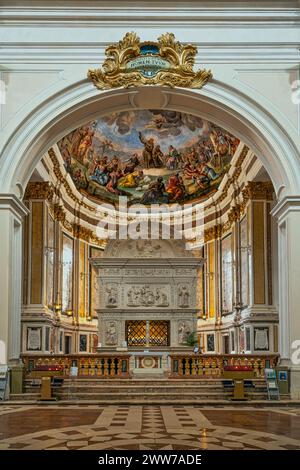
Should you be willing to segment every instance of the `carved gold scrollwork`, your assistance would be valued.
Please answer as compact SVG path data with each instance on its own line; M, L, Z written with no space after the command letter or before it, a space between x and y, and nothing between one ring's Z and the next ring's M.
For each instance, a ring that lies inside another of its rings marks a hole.
M54 194L54 189L52 185L48 182L29 182L26 188L25 194L24 197L25 200L34 199L42 199L47 200L50 202L52 201Z
M105 49L106 58L101 69L88 70L88 77L98 89L108 89L122 87L126 88L147 85L152 85L189 88L201 88L212 76L211 71L201 70L193 71L197 49L194 45L182 45L180 42L176 41L173 33L167 33L162 35L158 38L158 42L140 42L140 38L133 32L129 32L116 44L111 45ZM148 47L147 53L142 52Z
M93 235L93 231L90 229L79 224L75 223L73 223L73 234L75 238L79 238L85 241L90 241L90 240Z
M274 195L274 188L272 182L268 181L264 182L258 182L250 181L252 182L248 182L247 186L243 189L242 194L245 201L258 199L267 200L272 200Z
M53 215L55 220L62 222L64 222L66 218L66 216L65 212L63 208L60 204L56 203L54 204L53 205Z
M223 232L223 226L222 224L218 224L209 228L204 231L204 241L207 242L221 237Z

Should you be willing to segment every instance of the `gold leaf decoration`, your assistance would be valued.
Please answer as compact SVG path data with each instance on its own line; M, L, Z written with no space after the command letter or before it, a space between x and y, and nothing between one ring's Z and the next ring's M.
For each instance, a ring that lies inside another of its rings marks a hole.
M125 88L149 85L167 86L172 88L176 87L189 88L202 88L212 76L211 72L204 69L196 71L193 69L197 52L197 48L192 45L182 45L180 42L176 41L173 33L167 33L163 34L158 38L158 42L140 42L140 38L133 32L128 32L118 43L108 46L105 51L106 58L101 68L88 71L88 77L98 89Z

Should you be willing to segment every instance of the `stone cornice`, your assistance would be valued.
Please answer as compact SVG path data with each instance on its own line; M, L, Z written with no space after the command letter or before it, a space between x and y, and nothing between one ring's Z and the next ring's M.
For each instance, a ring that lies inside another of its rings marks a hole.
M284 197L281 201L279 201L277 205L272 209L271 214L278 219L279 223L283 221L291 212L300 212L300 195L298 196L288 196Z
M297 2L257 2L251 7L247 3L245 8L233 3L220 7L220 4L211 1L205 5L193 1L176 3L162 2L152 2L151 7L148 2L127 2L124 9L124 2L107 1L89 2L66 2L62 3L56 2L26 2L22 2L22 7L11 0L6 6L2 6L2 20L9 24L70 24L82 25L93 24L131 24L135 23L142 24L151 23L166 24L191 23L202 25L219 24L231 26L233 24L256 24L260 26L279 24L295 26L299 16L299 10Z
M0 192L0 210L9 210L20 220L25 216L29 214L29 212L28 208L24 205L22 201L17 198L14 194L1 194Z
M85 64L87 65L101 63L104 61L105 57L104 51L108 44L107 42L96 42L92 41L85 44L75 42L69 43L62 42L58 43L12 42L7 43L0 51L0 59L2 63L24 64L24 62L44 64L46 62L49 64ZM275 64L292 63L299 64L299 47L298 43L274 44L263 45L259 43L246 42L242 45L234 43L221 44L216 42L200 43L193 41L198 50L198 56L195 61L195 66L200 66L206 63L213 64L233 62L240 64L251 64L254 59L256 64Z
M90 262L94 267L101 268L113 267L124 268L130 268L134 267L145 268L145 266L164 267L166 268L171 267L201 267L204 263L205 260L202 258L190 258L186 257L178 258L144 258L139 258L134 259L122 258L91 258Z
M172 314L178 316L185 314L197 314L200 310L200 308L184 308L180 307L180 308L173 307L145 308L146 307L141 308L137 307L123 308L108 308L103 307L97 308L94 311L101 315L111 315L112 312L120 314L129 315L135 316L136 314L145 316L145 311L147 314L158 315L162 317L162 311L166 315L170 315Z

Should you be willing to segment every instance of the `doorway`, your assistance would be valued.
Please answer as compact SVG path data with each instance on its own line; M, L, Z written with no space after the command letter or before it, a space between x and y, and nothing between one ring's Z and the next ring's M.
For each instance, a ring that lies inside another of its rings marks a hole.
M221 338L223 338L223 350L224 354L228 354L230 353L229 350L229 335L225 335Z
M65 337L65 354L71 354L71 336L67 335Z

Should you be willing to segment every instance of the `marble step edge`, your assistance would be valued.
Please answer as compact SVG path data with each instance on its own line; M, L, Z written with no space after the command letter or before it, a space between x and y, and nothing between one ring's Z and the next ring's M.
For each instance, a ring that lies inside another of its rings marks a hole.
M106 394L89 394L69 393L71 394L59 395L54 396L60 401L65 400L74 400L76 399L84 401L95 400L127 400L144 399L146 400L159 398L162 399L169 399L175 401L183 399L194 400L204 399L209 400L217 399L230 398L233 396L232 393L224 394L206 394L204 393L199 395L191 394L187 394L179 398L177 394L152 393L146 394L137 395L133 398L128 397L128 395L124 394L110 394L109 396ZM27 396L22 395L18 396L11 396L10 400L14 401L19 399L23 400L40 399L40 394L35 395L31 394ZM254 400L257 399L267 399L267 394L258 393L256 394L251 394L245 395L246 399Z
M111 385L104 386L102 385L97 385L88 387L79 385L71 386L65 385L58 388L64 391L72 389L83 391L88 391L86 392L101 390L113 392L117 390L121 390L135 392L146 391L149 389L164 390L172 392L184 393L186 390L195 392L205 390L219 390L221 393L225 389L221 386L204 386L206 385L198 386L174 387L157 386L148 384L148 386L139 386L135 387L118 385L114 387ZM32 387L26 386L24 391L31 391L34 393L35 390L39 390L39 387ZM266 387L255 387L255 389L262 389L266 390Z
M96 381L103 380L103 382L107 382L108 380L114 382L120 381L121 382L171 382L193 382L196 380L200 380L212 382L225 380L229 379L220 376L216 377L206 376L205 375L183 376L181 378L173 377L159 377L155 376L154 378L140 377L125 377L115 376L117 377L87 375L87 376L74 377L73 379L68 376L58 376L68 381L74 380L80 382L85 380L90 381L94 380ZM248 380L257 381L265 381L264 377L255 377ZM26 377L24 382L34 380L30 377Z
M189 400L183 399L174 401L169 399L167 400L152 400L150 403L148 400L133 399L129 400L71 400L51 401L47 402L38 400L8 400L0 402L0 410L2 405L8 406L31 405L49 406L53 405L57 406L88 405L143 405L141 404L162 405L194 405L206 407L207 406L216 407L224 405L225 406L241 407L245 406L258 407L276 407L293 406L300 407L300 400L291 400L293 399L285 400L255 400L235 401L230 399L224 400L225 399L215 400L217 399L209 400Z
M203 379L196 379L196 378L189 381L181 380L175 382L171 381L161 381L153 380L145 381L141 379L134 381L129 381L113 379L107 379L103 380L99 379L82 379L73 382L68 379L64 379L64 385L72 384L86 387L95 385L100 386L111 386L120 385L124 387L142 387L151 384L151 386L155 385L165 387L179 387L184 388L190 386L197 387L202 385L208 387L206 386L214 387L219 386L223 387L223 380ZM265 380L255 379L251 379L254 385L260 385L265 384ZM29 381L25 380L25 386L30 386L32 380Z

